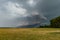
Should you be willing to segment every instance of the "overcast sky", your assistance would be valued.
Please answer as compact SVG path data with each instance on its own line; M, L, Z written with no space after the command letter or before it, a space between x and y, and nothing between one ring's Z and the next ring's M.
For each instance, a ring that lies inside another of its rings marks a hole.
M53 18L59 16L60 16L60 0L0 0L0 27L13 27L25 25L34 24L38 23L42 23L41 20L42 19L45 21L45 20L48 21ZM46 22L45 23L49 23L50 22ZM38 16L37 17L37 15L38 15ZM43 23L43 24L44 24L44 23Z

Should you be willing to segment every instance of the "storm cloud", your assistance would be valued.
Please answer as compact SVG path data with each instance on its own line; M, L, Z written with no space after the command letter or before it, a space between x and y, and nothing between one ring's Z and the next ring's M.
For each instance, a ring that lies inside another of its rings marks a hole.
M55 17L60 16L60 0L0 0L0 27L17 27L17 26L22 26L22 25L32 25L32 24L37 24L37 23L44 24L44 23L49 23L49 20ZM44 20L42 21L42 20ZM43 21L45 21L43 22Z

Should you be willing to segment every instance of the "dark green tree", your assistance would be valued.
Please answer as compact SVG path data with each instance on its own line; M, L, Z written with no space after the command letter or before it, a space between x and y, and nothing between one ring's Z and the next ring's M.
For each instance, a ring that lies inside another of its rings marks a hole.
M51 27L58 28L60 28L60 16L55 18L51 20L50 21Z

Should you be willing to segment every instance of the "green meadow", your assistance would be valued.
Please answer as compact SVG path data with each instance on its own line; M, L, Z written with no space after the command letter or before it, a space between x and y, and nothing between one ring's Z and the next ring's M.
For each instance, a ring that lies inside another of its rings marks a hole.
M0 28L0 40L60 40L60 28Z

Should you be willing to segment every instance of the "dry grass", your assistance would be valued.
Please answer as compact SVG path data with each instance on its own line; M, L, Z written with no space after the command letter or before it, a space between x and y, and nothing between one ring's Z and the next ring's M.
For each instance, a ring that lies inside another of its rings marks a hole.
M0 28L0 40L60 40L60 28Z

